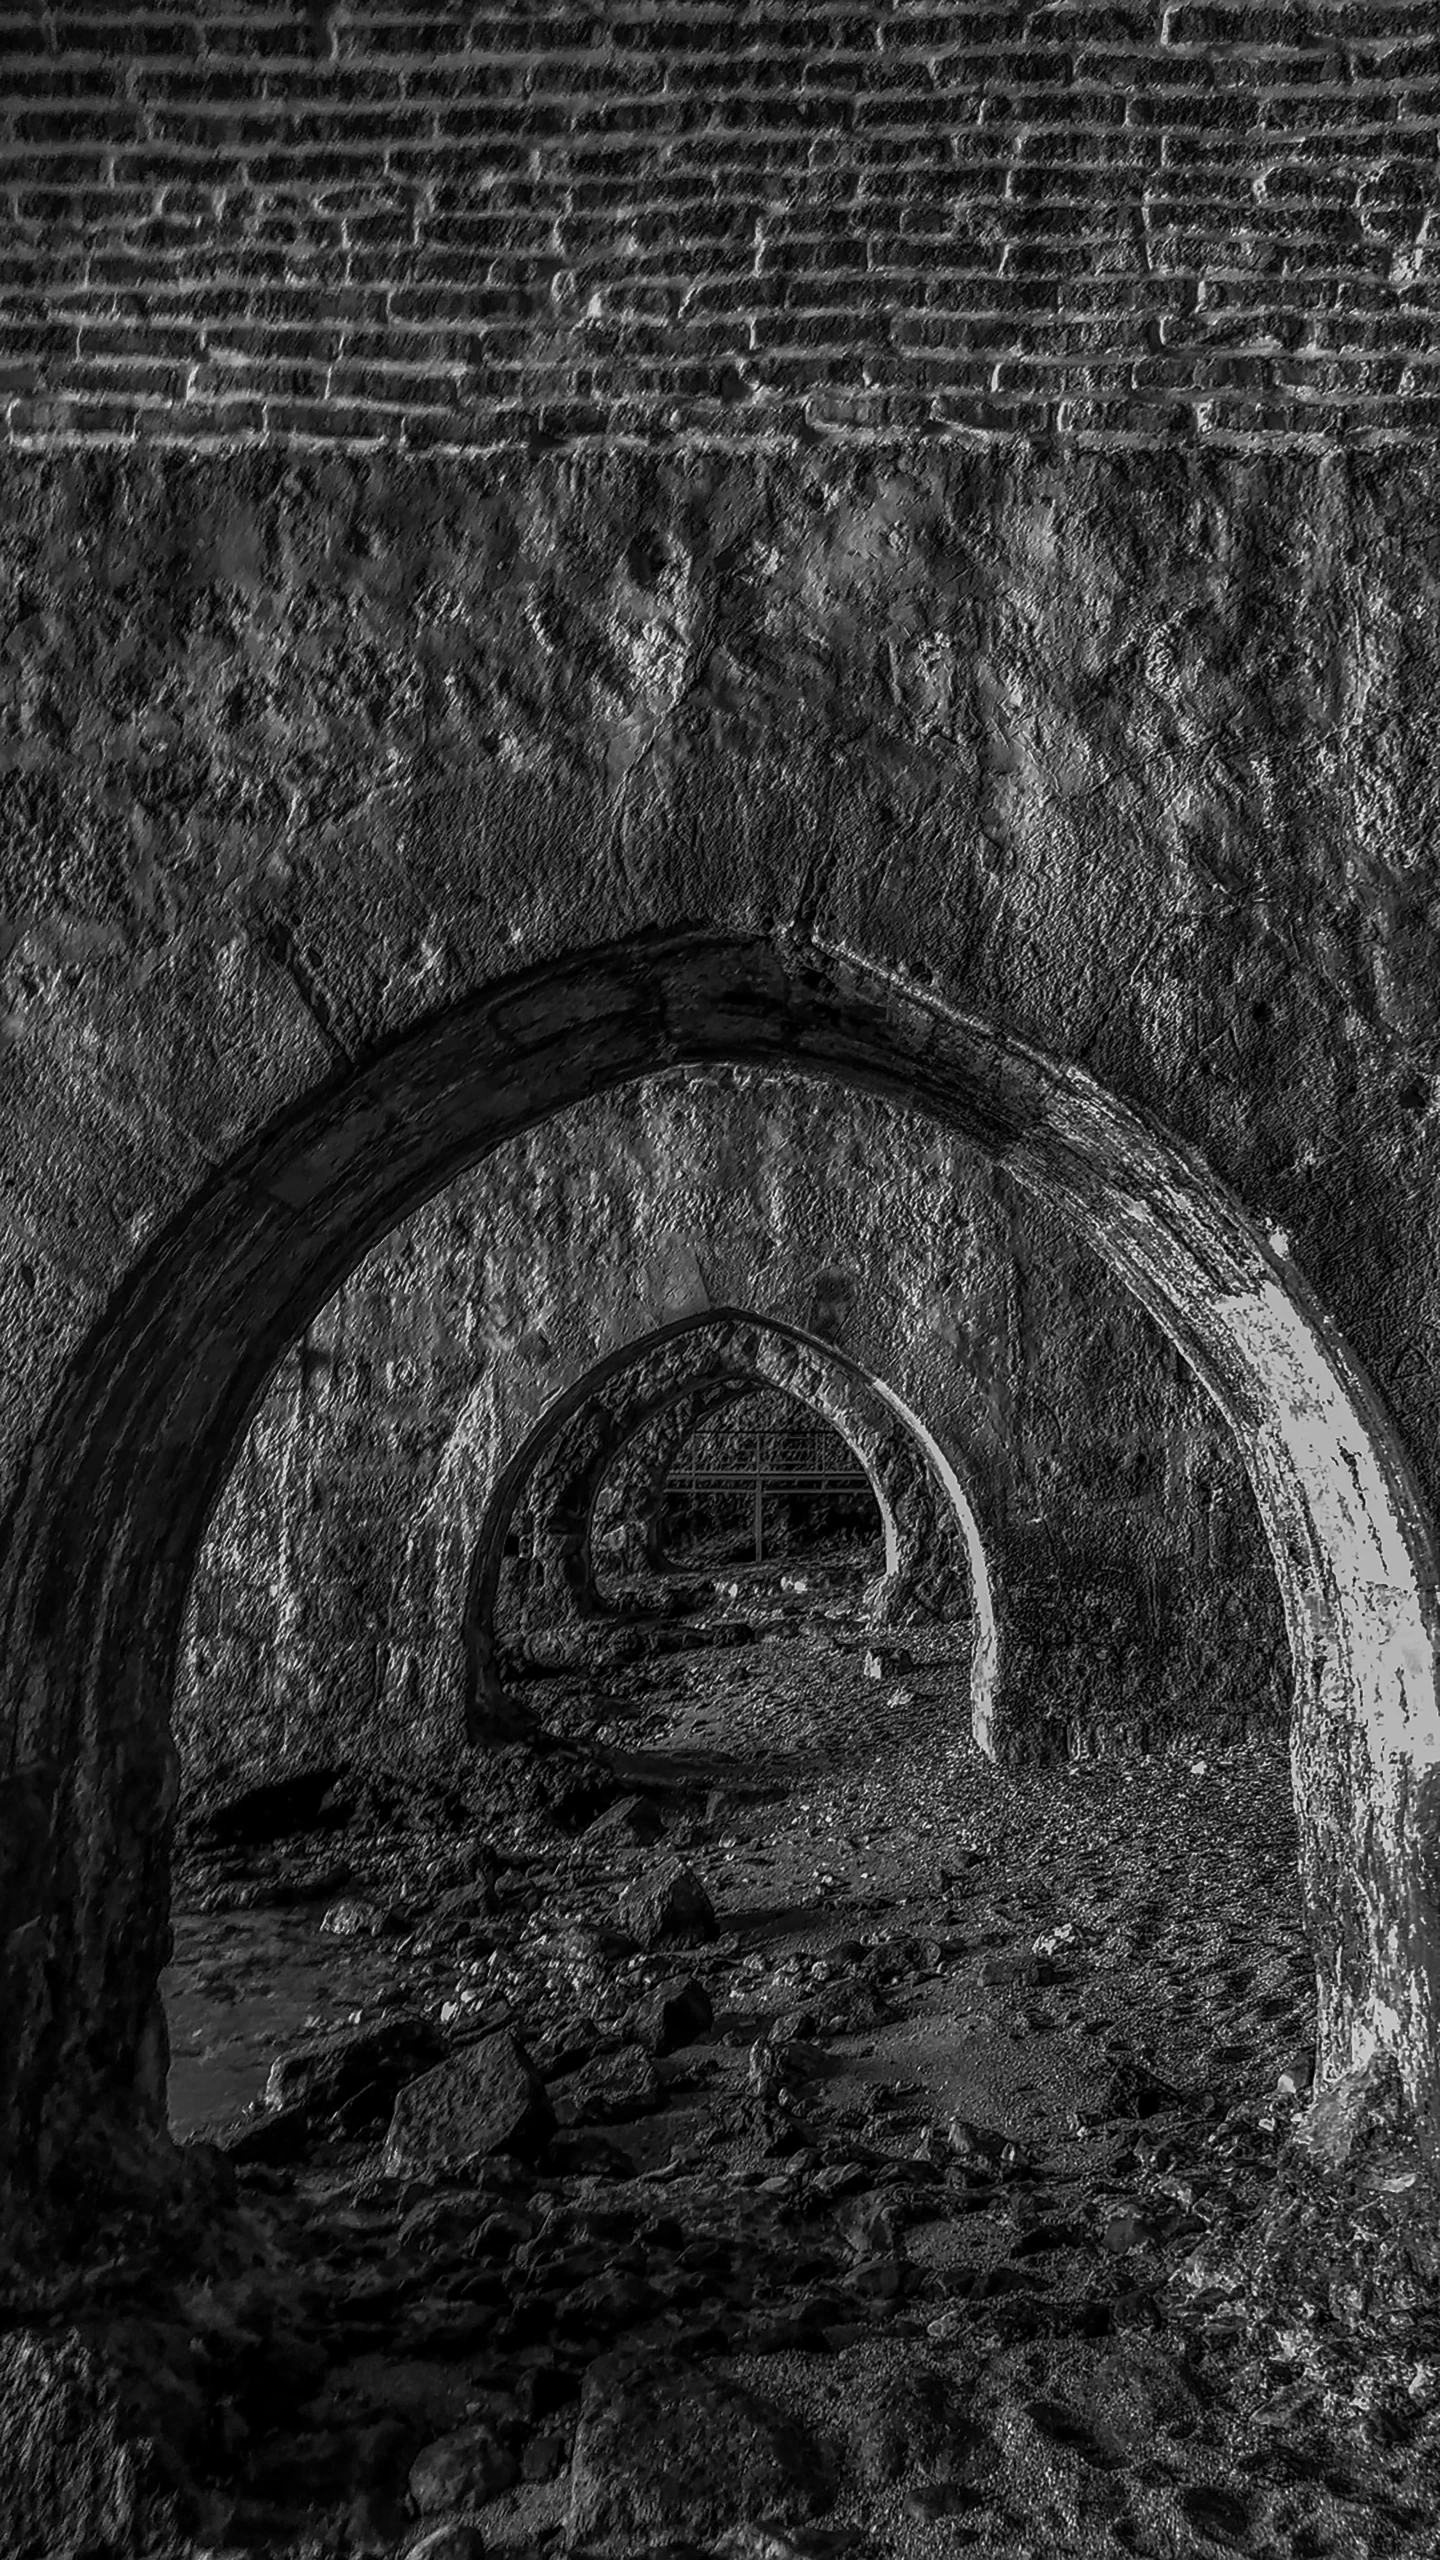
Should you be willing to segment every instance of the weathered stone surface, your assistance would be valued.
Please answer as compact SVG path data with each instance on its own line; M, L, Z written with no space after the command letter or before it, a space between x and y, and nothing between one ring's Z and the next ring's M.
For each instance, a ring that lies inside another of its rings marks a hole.
M677 2051L706 2033L713 2023L713 2004L705 1985L692 1978L679 1978L659 1984L637 2011L637 2031L640 2041L659 2057Z
M386 2111L398 2087L440 2059L446 2044L438 2029L424 2018L398 2018L298 2045L275 2060L265 2087L265 2102L270 2107L304 2106L317 2120L363 2097L372 2096L377 2111Z
M703 1884L690 1868L671 1860L640 1879L622 1895L617 1914L621 1924L645 1949L663 1945L703 1943L718 1936L718 1924L713 1906Z
M93 2350L75 2332L13 2330L0 2336L0 2549L20 2560L62 2549L153 2553L161 2560L180 2553L186 2541L184 2508L161 2474L154 2447L122 2420L112 2385Z
M661 2368L621 2356L592 2365L586 2377L572 2461L566 2527L570 2540L610 2541L682 2529L700 2541L743 2519L768 2515L787 2522L825 2513L835 2496L830 2464L808 2431L720 2373L676 2364Z
M405 2560L487 2560L487 2547L481 2527L471 2519L455 2518L425 2532L405 2546Z
M160 2122L155 2002L174 1761L164 1734L170 1646L197 1539L240 1417L345 1266L476 1150L624 1076L743 1056L846 1069L938 1111L989 1151L997 1223L1019 1175L1146 1293L1255 1456L1292 1624L1319 1630L1325 1665L1299 1696L1297 1746L1329 2072L1379 2030L1434 2065L1433 1625L1434 1364L1413 1356L1430 1308L1435 994L1429 888L1408 854L1433 841L1433 762L1407 736L1434 662L1433 617L1415 539L1429 485L1383 455L1254 466L1250 455L912 455L883 474L846 442L705 489L622 454L537 467L494 540L507 571L481 613L471 584L483 496L410 457L344 486L261 456L97 466L22 467L6 540L17 598L14 829L6 844L6 1162L21 1168L5 1245L4 1301L15 1376L3 1424L9 1677L23 1708L6 1819L3 2032L21 2141L43 2183L90 2125L97 2157ZM1046 1333L1052 1293L1031 1263L992 1329L935 1253L928 1339L949 1342L1002 1449L1021 1393L1010 1345ZM664 976L660 935L694 915L771 936L743 974L705 953L683 985ZM610 934L625 942L588 976L501 977ZM642 512L664 569L634 597L627 566ZM1037 1466L1010 1508L1047 1503L1063 1469ZM496 1302L494 1331L534 1334L537 1308ZM1085 1322L1097 1374L1125 1358ZM347 1595L353 1650L382 1652ZM385 777L336 805L337 774ZM318 1345L284 1382L308 1394ZM1077 1256L1053 1292L1087 1292ZM1146 1138L1105 1097L1138 1101Z
M512 2152L527 2158L542 2149L555 2123L548 2092L523 2048L507 2030L501 2029L411 2082L398 2093L385 2147L385 2167L390 2171L463 2172L467 2166L497 2152Z
M475 2424L454 2432L427 2446L416 2459L409 2474L409 2491L419 2512L426 2516L487 2502L515 2480L517 2469L515 2458L489 2425Z
M562 2121L600 2126L628 2121L663 2104L664 2086L645 2053L636 2045L628 2045L616 2054L598 2057L586 2065L567 2085L560 2111Z

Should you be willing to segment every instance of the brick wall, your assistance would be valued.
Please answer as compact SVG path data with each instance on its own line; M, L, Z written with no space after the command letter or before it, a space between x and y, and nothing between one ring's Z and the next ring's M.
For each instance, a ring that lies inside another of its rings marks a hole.
M1136 5L914 0L605 0L589 10L558 0L190 0L0 0L0 410L13 445L291 441L468 452L697 438L725 446L810 437L1054 434L1087 443L1406 442L1440 428L1439 10L1433 0L1146 0Z

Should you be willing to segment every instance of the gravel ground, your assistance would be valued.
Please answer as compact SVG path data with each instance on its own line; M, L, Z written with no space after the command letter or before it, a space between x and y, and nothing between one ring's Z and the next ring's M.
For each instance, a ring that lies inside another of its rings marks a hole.
M462 2174L430 2174L386 2148L392 2088L332 2106L257 2108L228 2137L248 2247L217 2231L213 2265L175 2292L166 2353L200 2352L210 2413L186 2456L209 2501L206 2550L403 2554L448 2518L452 2541L431 2560L548 2553L1020 2555L1431 2553L1440 2501L1440 2363L1432 2288L1412 2272L1402 2154L1370 2140L1328 2181L1291 2140L1309 2074L1312 2000L1284 1754L1259 1747L1030 1776L995 1771L968 1743L964 1630L866 1634L843 1556L725 1574L705 1606L639 1627L632 1659L532 1684L552 1745L455 1771L351 1773L313 1833L221 1851L191 1822L180 1896L197 1968L203 1914L323 1893L342 1847L346 1893L326 1917L374 1966L351 2032L417 2017L439 2053L530 2056L558 2129L479 2145ZM712 1931L669 1931L662 1905L678 1868L710 1898ZM653 2033L656 1986L689 1982L693 2017L673 2050Z

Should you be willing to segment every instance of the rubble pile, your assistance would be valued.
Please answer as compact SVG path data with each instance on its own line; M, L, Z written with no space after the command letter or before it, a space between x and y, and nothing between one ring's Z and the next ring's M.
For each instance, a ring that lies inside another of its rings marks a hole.
M186 1819L180 1905L346 1873L316 1922L370 1928L393 1980L370 2014L282 2051L251 2110L208 2133L234 2187L197 2260L124 2243L50 2317L45 2377L99 2356L152 2444L152 2524L86 2510L118 2496L119 2452L76 2495L73 2545L228 2555L784 2560L932 2554L1419 2554L1440 2502L1440 2333L1422 2172L1397 2149L1383 2082L1311 2100L1309 1957L1299 1938L1286 1766L1270 1749L1022 1777L981 1763L964 1737L964 1664L951 1631L907 1631L904 1679L872 1677L863 1628L795 1614L752 1572L716 1608L744 1607L755 1643L652 1662L547 1701L548 1747L497 1755L445 1780L380 1771ZM0 2437L0 2488L79 2385L23 2377L27 2446Z

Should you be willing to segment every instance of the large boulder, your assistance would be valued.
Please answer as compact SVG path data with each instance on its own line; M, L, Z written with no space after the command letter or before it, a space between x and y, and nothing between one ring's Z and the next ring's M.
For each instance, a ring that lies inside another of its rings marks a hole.
M663 1944L700 1942L714 1939L719 1934L715 1911L702 1883L690 1868L672 1859L636 1881L621 1898L618 1915L621 1927L647 1949Z
M443 2515L462 2508L482 2506L514 2482L518 2470L515 2458L490 2427L482 2422L453 2432L427 2446L416 2459L409 2474L410 2494L421 2516Z
M826 2512L834 2498L833 2465L806 2428L723 2374L674 2361L652 2366L623 2355L599 2359L586 2373L571 2467L566 2533L568 2544L616 2540L626 2552L668 2532L704 2542L747 2518L794 2522Z
M387 2113L399 2088L442 2058L446 2042L436 2026L421 2016L405 2016L311 2040L280 2056L272 2066L265 2090L267 2107L302 2106L318 2121L343 2108L353 2112L368 2098L377 2118Z
M555 2117L545 2085L523 2047L502 2027L401 2088L396 2100L384 2151L384 2166L390 2174L416 2173L462 2176L474 2163L498 2152L530 2157L541 2151L554 2129Z
M681 2049L708 2031L713 2023L713 2004L704 1985L691 1977L671 1979L658 1985L636 2011L637 2040L650 2052L662 2057Z

